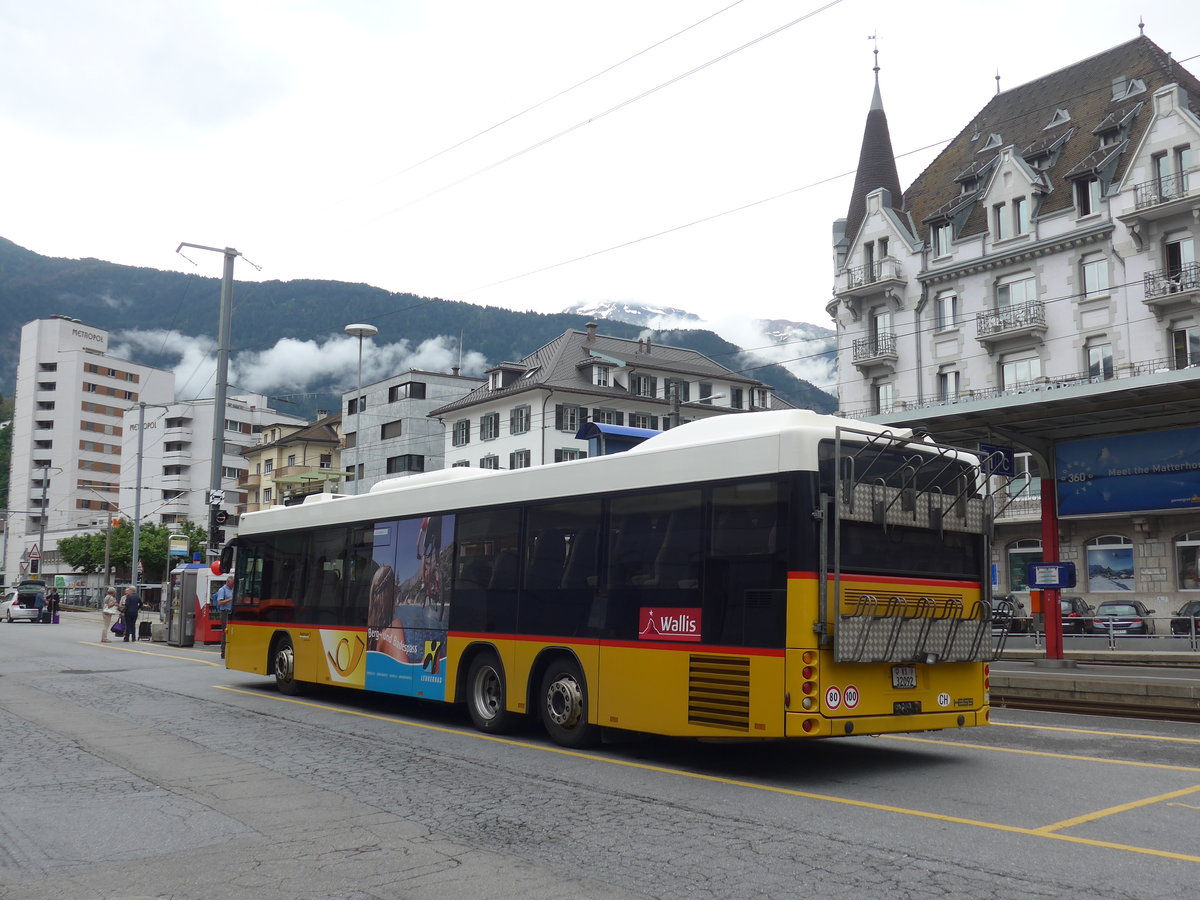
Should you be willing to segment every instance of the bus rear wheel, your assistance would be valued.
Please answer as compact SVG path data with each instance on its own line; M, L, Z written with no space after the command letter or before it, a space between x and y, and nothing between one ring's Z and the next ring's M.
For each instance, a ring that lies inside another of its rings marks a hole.
M490 651L481 653L473 659L468 670L467 684L468 688L467 706L472 722L479 731L490 733L507 733L513 730L517 723L517 716L506 709L506 685L503 669L496 655Z
M296 680L294 676L294 669L295 655L291 639L287 636L283 636L276 642L272 656L272 669L279 692L286 695L297 695L304 692L305 684Z
M595 745L599 740L599 728L587 722L588 706L586 681L578 665L573 659L558 658L549 665L542 679L540 708L542 720L547 732L553 741L562 746L578 749Z

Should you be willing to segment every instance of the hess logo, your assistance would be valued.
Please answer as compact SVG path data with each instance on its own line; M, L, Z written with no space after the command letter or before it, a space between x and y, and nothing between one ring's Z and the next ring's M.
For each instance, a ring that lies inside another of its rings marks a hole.
M701 638L701 608L669 608L665 609L641 608L640 612L638 637L642 640L662 640L699 642Z

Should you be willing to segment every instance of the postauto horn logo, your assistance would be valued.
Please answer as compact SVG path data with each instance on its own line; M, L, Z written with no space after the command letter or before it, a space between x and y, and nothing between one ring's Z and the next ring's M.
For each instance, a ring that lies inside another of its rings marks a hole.
M639 635L640 640L662 640L699 642L701 638L701 608L673 608L662 610L651 608L640 608Z

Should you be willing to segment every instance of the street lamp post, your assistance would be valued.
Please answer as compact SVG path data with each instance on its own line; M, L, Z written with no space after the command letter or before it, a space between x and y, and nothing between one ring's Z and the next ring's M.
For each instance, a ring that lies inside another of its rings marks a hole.
M359 323L347 325L344 330L348 335L358 337L358 370L357 391L355 401L355 464L352 493L357 494L359 475L358 469L361 465L361 432L360 428L362 399L362 353L363 339L378 334L378 329L372 325Z

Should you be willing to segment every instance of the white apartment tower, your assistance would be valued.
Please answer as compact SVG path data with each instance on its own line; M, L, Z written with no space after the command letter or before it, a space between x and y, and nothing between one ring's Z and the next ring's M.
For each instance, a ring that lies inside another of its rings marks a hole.
M22 329L15 389L5 579L12 584L23 574L38 567L45 577L74 573L63 571L56 550L59 538L92 530L105 522L112 504L118 504L126 435L125 413L139 402L163 404L173 399L174 377L171 372L108 356L109 332L68 317L57 316L28 322Z

